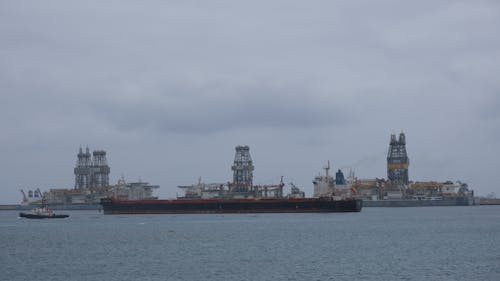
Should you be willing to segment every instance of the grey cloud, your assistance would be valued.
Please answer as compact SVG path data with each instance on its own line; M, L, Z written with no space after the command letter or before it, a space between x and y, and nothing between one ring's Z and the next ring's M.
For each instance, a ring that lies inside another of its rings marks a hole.
M172 97L166 95L158 99L134 101L120 101L96 102L90 107L94 110L94 114L105 120L118 129L129 130L145 130L156 131L160 133L181 133L198 134L222 132L227 130L251 128L301 128L305 129L329 126L339 126L348 124L356 120L341 104L336 103L329 99L324 102L319 101L309 89L276 89L256 86L248 89L222 89L222 93L204 95L203 93L181 95L177 93Z

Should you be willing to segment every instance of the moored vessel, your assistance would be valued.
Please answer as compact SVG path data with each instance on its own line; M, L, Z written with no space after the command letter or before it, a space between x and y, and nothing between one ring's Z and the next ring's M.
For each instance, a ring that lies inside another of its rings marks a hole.
M306 213L329 212L360 212L362 208L362 200L358 199L352 199L338 200L326 198L273 198L229 199L184 199L162 200L121 200L110 198L101 199L104 214L176 214L199 213Z
M332 193L312 198L305 198L305 194L291 182L291 193L284 195L284 185L282 177L279 184L259 185L253 185L253 172L254 168L248 146L237 146L234 163L231 168L233 172L233 181L228 183L202 183L200 178L197 184L178 187L184 190L184 195L176 199L168 200L121 200L117 198L106 198L100 199L104 214L172 214L195 213L301 213L324 212L359 212L362 208L362 200L339 196Z

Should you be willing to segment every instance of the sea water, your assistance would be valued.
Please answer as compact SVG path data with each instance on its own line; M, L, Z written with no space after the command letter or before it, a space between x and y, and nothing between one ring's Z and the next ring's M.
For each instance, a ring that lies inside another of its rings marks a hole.
M33 220L18 218L17 212L0 211L0 280L214 280L469 280L500 280L500 206L470 206L465 207L365 208L359 213L270 214L148 215L104 215L96 211L65 211L71 216L67 219Z

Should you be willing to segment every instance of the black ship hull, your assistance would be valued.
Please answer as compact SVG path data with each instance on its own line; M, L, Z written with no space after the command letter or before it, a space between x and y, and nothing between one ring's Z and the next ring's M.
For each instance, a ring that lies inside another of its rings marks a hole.
M60 215L54 214L37 214L27 213L21 212L20 214L19 212L19 217L31 219L50 219L61 218L65 218L69 217L69 215L61 214Z
M187 200L183 199L171 200L117 200L109 198L101 199L104 214L187 214L191 213L195 214L206 213L306 213L329 212L360 212L362 208L362 200L357 199L337 200L333 200L329 198L312 198L290 199L205 199Z

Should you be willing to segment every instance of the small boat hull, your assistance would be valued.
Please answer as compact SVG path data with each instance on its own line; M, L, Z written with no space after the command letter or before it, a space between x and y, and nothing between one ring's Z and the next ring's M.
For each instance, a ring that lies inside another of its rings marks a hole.
M61 218L65 218L69 217L69 215L63 214L37 214L27 213L21 212L20 214L19 212L19 217L31 219L48 219Z

